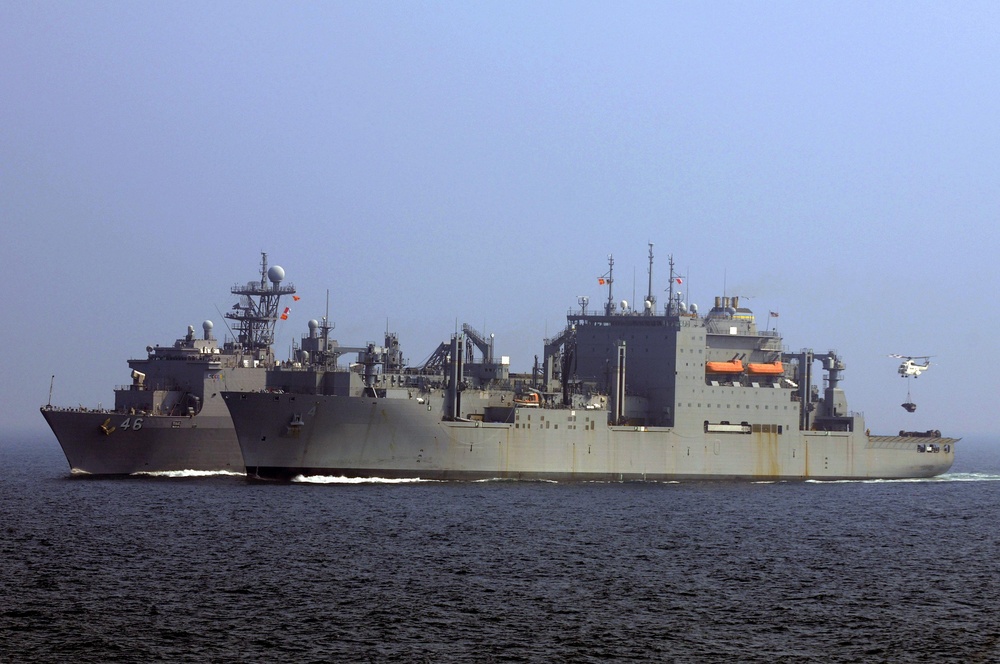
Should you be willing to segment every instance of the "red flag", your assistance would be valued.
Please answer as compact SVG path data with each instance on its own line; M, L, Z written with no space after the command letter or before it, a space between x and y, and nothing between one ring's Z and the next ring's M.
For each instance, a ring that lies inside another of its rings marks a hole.
M681 278L677 277L678 278L675 278L677 284L681 284L683 283Z
M293 295L293 300L295 301L299 301L301 298L299 296L295 295Z
M604 285L606 283L604 278L599 278L598 280L600 285Z
M290 309L289 307L286 307L280 317L281 320L287 320Z

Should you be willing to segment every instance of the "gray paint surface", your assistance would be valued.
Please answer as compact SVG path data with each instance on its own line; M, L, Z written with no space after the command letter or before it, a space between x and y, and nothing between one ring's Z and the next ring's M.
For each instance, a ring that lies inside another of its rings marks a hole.
M530 375L509 374L507 359L494 357L492 344L466 325L422 367L401 368L384 361L385 371L376 372L377 356L365 365L365 380L337 395L249 392L225 394L249 474L284 479L303 474L451 479L511 478L593 480L751 479L755 480L931 477L945 472L953 465L956 440L934 431L871 436L860 413L850 411L840 383L847 366L835 352L787 351L778 333L757 328L754 314L735 298L721 297L703 317L671 293L665 311L657 312L652 294L641 311L618 308L612 297L609 278L609 297L602 313L587 313L584 300L579 311L569 314L565 331L545 343L544 360ZM815 385L817 361L823 374L823 388ZM739 368L727 371L712 363L730 363Z

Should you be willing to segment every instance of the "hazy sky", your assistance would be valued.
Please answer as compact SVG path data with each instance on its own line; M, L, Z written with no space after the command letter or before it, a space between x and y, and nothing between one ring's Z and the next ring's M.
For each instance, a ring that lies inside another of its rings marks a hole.
M0 0L0 250L6 276L0 426L56 444L37 409L47 401L52 374L55 405L112 405L114 385L129 383L127 361L211 318L221 336L232 285L255 278L262 250L303 296L279 330L278 357L323 313L328 288L335 337L347 346L380 340L386 326L399 333L406 358L418 364L463 321L496 336L497 353L511 356L514 370L528 371L546 336L556 336L581 294L598 304L607 295L596 282L614 254L616 300L645 295L647 242L654 242L654 282L663 302L670 254L687 278L685 298L706 310L716 294L741 295L763 322L772 310L789 349L839 350L847 364L844 385L851 409L863 411L873 432L939 428L947 435L994 434L1000 383L992 373L998 330L1000 168L1000 4L993 2L321 2L57 2ZM916 414L901 409L907 390L889 353L934 354L932 370L911 384Z

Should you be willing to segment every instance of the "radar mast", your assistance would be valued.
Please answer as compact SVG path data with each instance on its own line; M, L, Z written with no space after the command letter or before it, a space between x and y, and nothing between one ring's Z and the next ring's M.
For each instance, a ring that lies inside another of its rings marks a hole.
M278 309L281 295L291 295L296 292L293 285L281 285L285 275L284 270L276 265L269 269L267 263L267 254L262 252L260 281L232 287L231 292L239 297L239 302L233 306L231 311L224 314L225 318L235 321L235 343L245 351L254 352L263 351L263 354L270 355L274 339L274 329L279 316Z

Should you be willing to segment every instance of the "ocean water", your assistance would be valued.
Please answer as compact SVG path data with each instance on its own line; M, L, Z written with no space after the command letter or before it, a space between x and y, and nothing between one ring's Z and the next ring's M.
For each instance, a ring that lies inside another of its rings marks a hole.
M322 477L286 484L255 484L238 475L154 476L106 479L72 478L54 438L43 436L0 443L0 661L21 662L606 662L1000 662L1000 440L962 441L954 470L940 479L920 481L771 483L573 484L530 482L345 482Z

